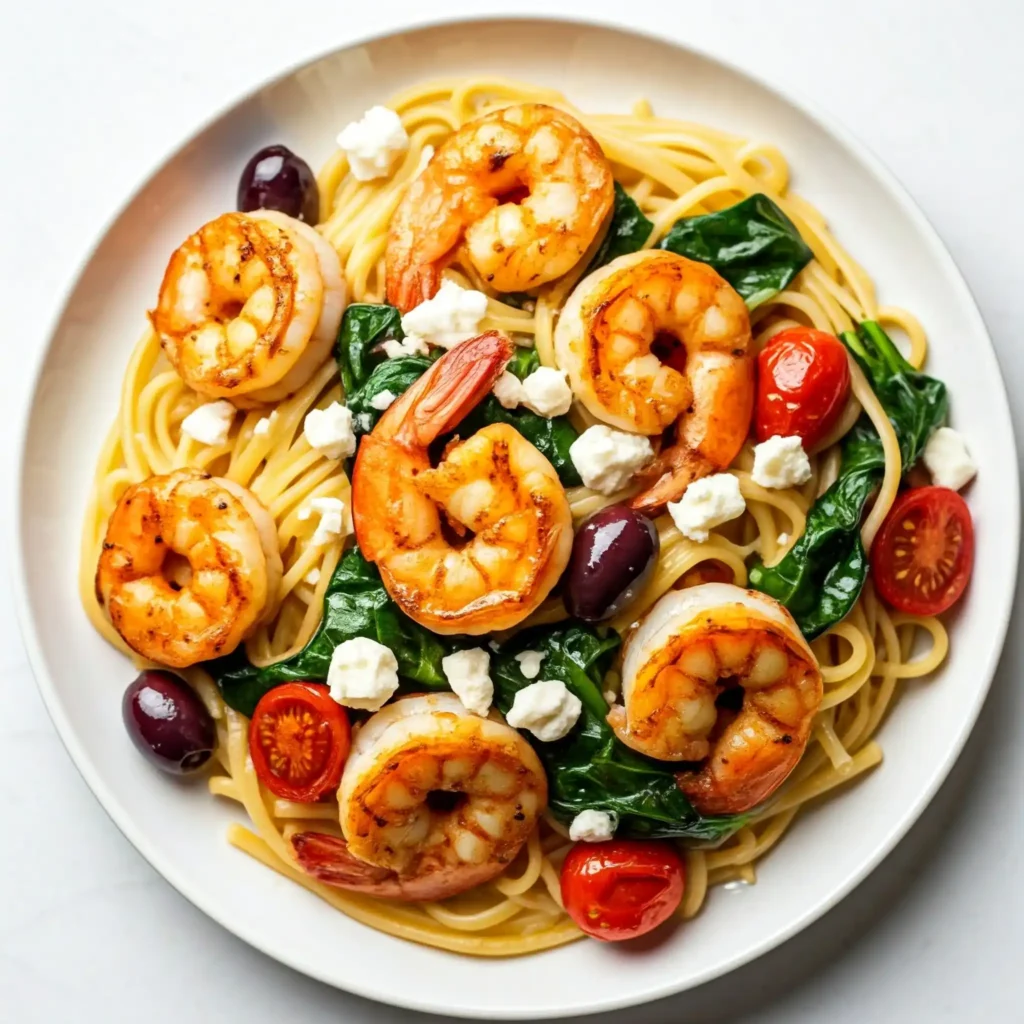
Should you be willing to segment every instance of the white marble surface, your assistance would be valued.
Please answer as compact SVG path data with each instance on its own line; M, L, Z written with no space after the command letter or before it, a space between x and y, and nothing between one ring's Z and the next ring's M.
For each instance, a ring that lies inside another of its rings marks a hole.
M99 230L138 180L193 126L269 73L350 38L417 20L480 9L478 3L444 0L436 10L409 3L247 0L245 4L179 0L173 4L35 0L0 8L0 181L5 245L0 246L0 413L3 436L9 439L26 392L30 361L58 298ZM231 1021L413 1021L416 1015L376 1006L307 980L250 949L199 913L157 876L120 835L87 791L57 738L37 696L19 639L9 585L0 589L0 795L4 808L0 858L0 1018L17 1022ZM1024 267L1024 204L1021 200L1024 5L1015 0L894 0L685 3L649 2L635 10L636 26L677 35L813 98L880 154L923 206L963 270L993 334L1012 398L1024 392L1020 305ZM1024 943L1024 716L1022 614L1018 607L999 675L967 750L931 808L880 869L822 921L762 960L687 995L620 1016L630 1020L810 1022L1022 1020L1020 958ZM528 9L614 15L622 2L550 3ZM13 441L0 445L5 495L12 493ZM11 538L9 500L2 506L5 563Z

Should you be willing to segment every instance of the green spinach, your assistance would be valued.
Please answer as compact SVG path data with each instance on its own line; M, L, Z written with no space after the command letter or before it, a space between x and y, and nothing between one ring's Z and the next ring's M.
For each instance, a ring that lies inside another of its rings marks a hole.
M787 555L773 568L756 563L750 570L750 585L776 598L791 611L805 636L812 640L847 615L859 596L869 570L859 533L864 506L884 475L885 461L880 437L868 417L864 414L843 441L841 470L835 482L810 508L804 533ZM932 432L946 420L948 402L945 384L911 368L877 322L867 321L840 336L866 374L899 439L904 472L912 468Z
M435 348L430 357L414 356L402 356L382 362L375 366L364 383L348 396L347 404L353 415L353 431L357 438L372 431L384 410L374 407L373 400L386 390L396 397L405 392L444 351Z
M757 193L726 209L710 214L679 219L657 247L709 265L730 283L752 309L784 289L814 255L786 214L766 195Z
M322 681L326 679L333 651L343 641L360 636L371 638L391 649L397 659L399 676L419 689L446 690L448 685L441 667L441 659L460 645L455 639L438 637L403 614L385 590L376 567L364 559L357 548L351 548L341 559L326 590L322 621L317 631L303 649L291 657L264 667L253 666L247 659L243 647L231 655L203 665L214 677L226 703L239 712L251 716L259 699L269 690L284 682L302 680Z
M345 395L350 396L368 380L373 369L385 360L384 353L375 350L385 339L403 340L404 336L401 326L401 312L394 306L363 303L356 303L347 307L342 320L335 346L335 355Z
M526 649L543 652L542 678L561 680L583 705L579 721L568 736L554 743L533 742L548 777L550 811L566 825L581 811L589 808L613 812L619 817L618 835L651 838L685 838L714 841L725 838L749 820L749 815L701 817L679 789L674 772L667 766L643 757L622 744L606 723L607 705L601 693L601 682L610 657L619 645L619 637L611 632L605 640L581 624L571 623L519 633L499 649L490 659L496 706L505 714L511 707L517 692L532 682L524 677L515 655Z
M619 183L614 182L614 203L611 221L608 229L588 268L588 273L605 265L620 256L640 250L648 241L654 228L653 223L643 214L638 205Z

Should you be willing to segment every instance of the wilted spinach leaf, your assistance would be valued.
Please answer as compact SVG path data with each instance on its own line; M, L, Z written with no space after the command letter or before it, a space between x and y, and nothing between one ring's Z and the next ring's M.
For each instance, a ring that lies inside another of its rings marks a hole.
M401 313L396 307L380 304L357 303L348 306L344 313L335 347L335 355L345 395L350 396L366 382L375 366L382 363L386 357L373 349L387 339L404 340L404 334L401 327Z
M812 250L801 238L795 226L777 205L766 195L757 193L726 209L710 214L679 219L657 247L709 265L730 283L752 309L784 289L812 258Z
M214 678L227 705L251 717L259 698L269 690L284 682L300 680L325 681L334 649L344 641L358 636L369 637L392 650L398 662L400 678L415 683L418 689L443 690L449 687L441 667L441 659L459 645L453 638L441 638L405 616L385 590L376 567L364 559L357 548L351 548L341 559L326 590L322 623L303 649L290 658L264 667L253 666L246 658L244 648L203 666Z

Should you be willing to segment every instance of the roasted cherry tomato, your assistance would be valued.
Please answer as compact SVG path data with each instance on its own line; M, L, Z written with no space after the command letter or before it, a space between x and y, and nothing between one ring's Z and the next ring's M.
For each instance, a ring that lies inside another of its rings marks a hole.
M884 600L897 610L912 614L933 615L946 611L961 597L972 571L974 556L974 534L971 516L967 505L958 493L948 488L929 486L908 490L898 497L875 538L871 554L872 575L877 589Z
M561 894L566 911L586 934L605 941L619 941L643 935L667 920L678 908L684 892L684 867L682 859L667 841L612 840L600 843L578 843L569 853L564 862L561 874Z
M277 796L299 802L315 802L324 794L337 788L350 746L350 727L346 711L332 699L325 685L297 681L279 686L266 693L259 701L250 724L250 751L255 770L261 782Z
M797 327L784 330L771 339L759 355L755 423L756 439L763 441L774 435L801 437L808 449L827 434L842 412L850 389L850 371L845 348L835 336L811 328Z

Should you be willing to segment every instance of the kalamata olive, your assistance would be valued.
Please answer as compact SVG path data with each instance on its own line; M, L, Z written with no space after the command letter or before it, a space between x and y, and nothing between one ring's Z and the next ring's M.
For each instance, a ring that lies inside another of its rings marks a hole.
M585 522L576 535L565 579L564 602L570 614L585 621L597 622L615 615L635 599L646 582L657 560L660 544L657 531L652 521L643 515L625 506L613 506L600 511Z
M283 145L271 145L260 150L248 161L240 177L237 200L238 209L243 212L264 209L276 210L310 224L316 224L319 216L319 193L314 174L307 163Z
M180 678L168 672L148 670L142 672L126 689L122 704L122 713L126 729L138 750L160 769L173 774L186 774L201 768L209 759L215 746L216 730L211 716L194 691Z

